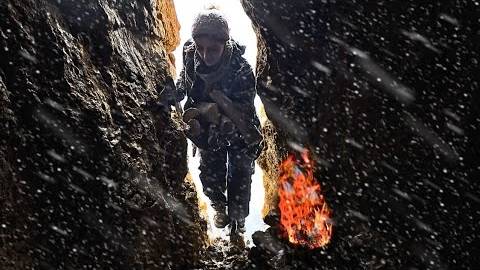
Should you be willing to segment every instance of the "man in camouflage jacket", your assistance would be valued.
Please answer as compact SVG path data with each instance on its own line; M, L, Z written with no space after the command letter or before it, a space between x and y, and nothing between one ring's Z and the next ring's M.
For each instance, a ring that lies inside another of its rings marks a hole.
M214 219L216 227L222 228L230 224L241 232L244 231L245 219L249 212L251 177L254 172L254 162L261 150L261 140L246 140L245 135L236 127L235 122L225 116L225 108L216 105L208 91L216 90L220 92L234 104L234 110L238 111L242 121L259 134L260 123L255 111L254 100L256 92L254 75L252 69L243 56L246 48L230 38L228 24L223 16L215 9L204 11L197 16L192 28L192 35L193 39L186 42L183 47L183 68L177 82L177 101L181 100L186 96L184 120L193 128L199 129L194 132L186 132L188 136L200 150L200 179L203 185L204 193L209 197L216 212ZM204 115L200 113L189 114L189 111L203 111Z

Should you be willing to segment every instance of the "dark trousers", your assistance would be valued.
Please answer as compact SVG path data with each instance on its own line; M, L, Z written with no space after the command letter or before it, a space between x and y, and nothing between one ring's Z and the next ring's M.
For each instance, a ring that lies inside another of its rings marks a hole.
M251 181L251 177L254 172L254 159L246 155L241 149L233 147L229 147L214 151L206 150L200 150L201 159L200 162L200 179L202 183L204 192L211 201L214 208L221 206L228 206L228 214L231 219L236 219L245 218L249 213L249 208ZM227 196L224 195L227 190Z

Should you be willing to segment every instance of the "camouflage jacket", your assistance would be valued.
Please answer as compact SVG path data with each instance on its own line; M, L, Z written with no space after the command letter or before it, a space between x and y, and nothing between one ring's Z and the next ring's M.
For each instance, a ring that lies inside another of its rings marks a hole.
M243 56L245 51L245 47L230 39L232 47L232 54L231 59L221 79L213 84L213 88L221 91L239 107L242 109L242 113L248 117L247 122L260 130L260 122L256 114L254 104L254 100L256 92L254 75L251 67ZM178 79L176 86L177 91L176 96L177 100L181 100L187 95L187 100L184 107L185 110L192 107L201 102L213 102L208 95L205 94L205 83L198 75L198 70L207 68L195 55L196 51L195 44L191 39L183 45L183 68Z

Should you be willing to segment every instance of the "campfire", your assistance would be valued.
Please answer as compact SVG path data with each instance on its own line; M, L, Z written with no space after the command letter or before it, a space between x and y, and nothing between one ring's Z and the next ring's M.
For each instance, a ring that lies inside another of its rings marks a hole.
M311 249L322 247L329 243L332 234L331 211L325 201L324 197L321 193L321 185L313 178L313 163L310 159L308 151L305 151L300 154L301 159L297 159L295 155L291 154L280 166L279 194L280 222L283 227L285 235L291 244L307 247Z

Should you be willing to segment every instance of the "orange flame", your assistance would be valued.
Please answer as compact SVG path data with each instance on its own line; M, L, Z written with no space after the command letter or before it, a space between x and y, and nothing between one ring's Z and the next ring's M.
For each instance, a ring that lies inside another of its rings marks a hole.
M306 246L312 249L324 246L329 243L332 234L331 211L327 205L321 191L321 185L313 178L313 165L309 157L308 151L305 150L301 155L302 161L297 163L295 155L290 154L288 158L281 163L280 170L279 197L280 219L290 242L297 245Z

